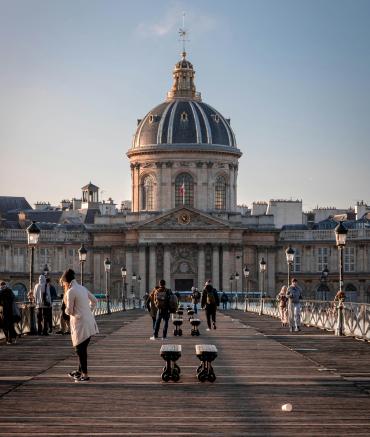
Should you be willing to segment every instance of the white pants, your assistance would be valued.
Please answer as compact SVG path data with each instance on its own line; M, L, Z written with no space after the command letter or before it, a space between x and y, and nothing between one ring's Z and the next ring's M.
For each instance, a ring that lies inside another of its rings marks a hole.
M290 328L297 329L301 328L300 327L301 322L300 318L301 312L301 304L299 303L291 303L293 302L289 303L288 313L289 317L289 324Z

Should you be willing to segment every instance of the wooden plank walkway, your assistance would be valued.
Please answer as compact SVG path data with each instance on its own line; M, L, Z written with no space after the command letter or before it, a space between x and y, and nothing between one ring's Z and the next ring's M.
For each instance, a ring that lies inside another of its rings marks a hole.
M101 334L95 338L89 349L89 366L91 381L83 384L74 383L65 374L75 368L76 361L68 336L31 337L23 338L14 347L0 343L0 436L168 436L370 436L370 395L366 380L369 376L370 344L339 337L308 327L301 333L291 335L286 329L282 330L277 320L239 311L218 312L217 330L205 331L204 314L201 315L200 337L190 337L190 324L184 316L183 337L170 337L167 343L182 344L182 356L178 363L182 370L180 382L162 383L160 377L164 363L159 354L162 341L150 341L151 321L149 315L138 310L98 318ZM200 343L215 344L219 355L214 364L217 380L213 383L199 383L194 374L199 362L195 355L195 345ZM283 412L280 406L288 402L293 405L293 412Z

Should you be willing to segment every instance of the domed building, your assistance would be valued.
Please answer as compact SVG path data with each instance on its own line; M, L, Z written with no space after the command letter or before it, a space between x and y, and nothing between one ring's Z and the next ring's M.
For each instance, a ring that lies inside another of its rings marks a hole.
M236 211L236 200L238 160L242 154L238 148L233 130L230 125L230 119L225 119L221 113L202 101L200 93L197 93L194 80L195 72L191 63L187 60L185 51L181 59L175 66L173 73L173 85L167 96L166 101L158 105L148 112L143 119L139 119L137 129L133 139L132 146L127 155L131 161L132 187L132 211L165 211L183 205L192 207L204 211Z
M202 289L206 280L212 278L215 287L220 290L247 290L247 284L242 272L247 263L250 271L249 288L258 289L258 260L263 256L273 265L274 250L268 251L275 243L275 233L271 231L273 224L271 217L258 218L242 215L237 207L237 190L238 160L242 156L228 118L202 100L200 93L196 91L194 68L184 51L173 69L173 83L165 101L151 109L138 123L131 146L127 153L131 166L132 203L131 211L115 217L96 217L95 224L88 227L93 239L94 253L94 289L104 287L103 261L106 256L113 259L111 276L113 282L112 287L119 289L122 285L119 266L125 266L128 292L140 297L162 278L166 280L167 286L175 290L190 290L193 285ZM274 274L267 275L267 284L274 288Z

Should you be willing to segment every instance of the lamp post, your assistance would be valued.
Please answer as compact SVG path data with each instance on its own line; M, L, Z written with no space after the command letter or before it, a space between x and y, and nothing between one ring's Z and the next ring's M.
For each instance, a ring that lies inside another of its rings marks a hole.
M247 309L247 303L249 287L249 276L250 272L247 265L244 265L243 272L243 273L245 280L246 297L245 300L245 308L244 310L246 313Z
M135 271L132 275L132 283L131 290L133 297L133 307L135 310L135 306L136 290L136 284L135 284L137 277Z
M107 257L104 262L105 271L106 275L106 291L105 289L106 294L107 310L107 314L111 314L110 305L110 295L108 285L109 276L111 267L111 262L108 257Z
M141 277L140 274L137 278L138 288L138 296L139 308L141 308L141 304L140 289Z
M285 252L288 269L288 276L287 280L288 280L287 286L289 287L290 285L290 276L292 265L293 267L295 253L294 249L289 245Z
M262 275L262 284L260 298L260 310L259 315L262 315L263 313L263 296L265 285L265 277L266 267L266 263L263 257L262 258L260 262L260 271Z
M230 300L231 302L230 307L231 309L232 301L233 285L234 276L232 274L229 279L230 283Z
M127 270L125 266L121 267L121 274L123 283L122 302L122 310L125 311L126 309L125 305L125 301L127 296L127 282L126 284Z
M236 291L235 295L236 293L235 308L237 311L238 307L238 281L240 277L237 271L234 276L235 277L236 285Z
M327 295L328 289L326 285L327 280L329 273L329 271L326 265L325 268L322 270L320 280L322 284L325 284L325 288L322 288L322 290L325 294L325 299L322 300L328 300L328 293Z
M87 251L83 243L82 242L80 249L79 247L78 251L80 266L80 273L81 278L80 280L82 286L84 282L84 264L86 261L87 255Z
M47 264L46 263L43 269L43 273L45 277L47 277L49 272L49 269Z
M34 264L34 250L37 245L39 241L40 234L40 230L35 221L32 221L32 224L26 229L27 233L28 241L28 245L30 249L31 254L30 259L30 264L29 287L29 291L28 295L31 302L30 307L30 335L34 335L37 333L35 319L35 309L33 304L34 300L33 291L33 286Z
M343 295L343 251L346 241L348 230L344 226L341 220L340 223L335 227L336 244L338 248L339 256L339 292ZM343 335L343 299L340 299L338 307L338 319L336 331L336 335L340 336Z

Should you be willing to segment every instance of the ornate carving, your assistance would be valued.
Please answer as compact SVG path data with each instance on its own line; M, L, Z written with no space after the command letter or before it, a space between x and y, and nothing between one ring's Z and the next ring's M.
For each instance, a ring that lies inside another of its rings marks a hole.
M179 163L179 166L182 167L190 167L190 163L185 161L183 161Z
M201 161L197 161L196 164L197 169L198 168L202 168L204 163Z
M214 166L214 162L210 161L209 160L206 164L209 169L213 167Z
M167 161L165 164L167 168L172 168L173 166L173 162L171 161Z
M155 166L158 168L162 168L163 163L161 162L155 162Z

